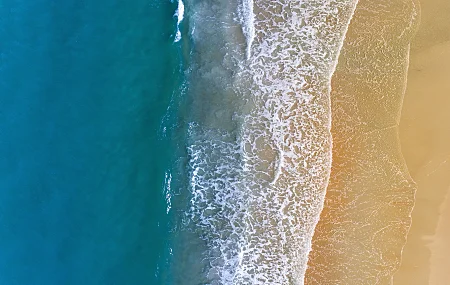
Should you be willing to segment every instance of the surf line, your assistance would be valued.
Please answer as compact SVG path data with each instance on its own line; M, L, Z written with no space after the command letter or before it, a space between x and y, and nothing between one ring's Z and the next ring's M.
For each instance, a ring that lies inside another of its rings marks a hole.
M182 0L178 0L178 6L174 16L177 17L177 28L175 37L174 41L175 43L180 41L181 40L181 36L180 25L184 18L184 4Z
M238 12L242 27L242 31L246 39L246 59L249 59L251 56L251 49L255 36L255 24L254 26L255 19L254 10L253 12L254 0L242 0L242 3L238 10Z

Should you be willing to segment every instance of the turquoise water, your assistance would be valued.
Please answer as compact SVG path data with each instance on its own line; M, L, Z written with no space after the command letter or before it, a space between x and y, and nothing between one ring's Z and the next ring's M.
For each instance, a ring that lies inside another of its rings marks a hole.
M0 284L11 285L70 284L162 284L161 277L167 263L169 224L164 186L165 174L172 164L174 142L173 138L177 119L173 95L177 93L180 63L179 46L173 43L176 20L173 16L177 4L168 1L152 0L121 1L37 0L31 1L1 0L0 8Z

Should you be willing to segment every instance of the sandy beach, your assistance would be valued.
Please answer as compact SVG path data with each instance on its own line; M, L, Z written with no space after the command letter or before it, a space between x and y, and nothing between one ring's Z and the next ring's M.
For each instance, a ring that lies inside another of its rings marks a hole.
M448 78L450 78L450 16L450 1L436 0L421 0L422 19L420 27L411 47L410 64L407 87L400 124L400 137L403 154L412 177L417 183L418 187L415 204L412 216L412 224L403 253L401 267L394 277L394 285L445 285L450 284L450 219L450 119L450 84Z
M398 126L406 82L410 46L410 42L416 30L418 22L418 7L415 1L360 0L348 30L336 70L333 76L331 97L332 109L333 160L330 181L327 191L324 208L315 232L306 277L306 284L315 285L330 285L343 284L356 285L391 284L393 275L400 265L401 254L411 222L411 213L414 202L415 185L410 176L401 152L398 131Z

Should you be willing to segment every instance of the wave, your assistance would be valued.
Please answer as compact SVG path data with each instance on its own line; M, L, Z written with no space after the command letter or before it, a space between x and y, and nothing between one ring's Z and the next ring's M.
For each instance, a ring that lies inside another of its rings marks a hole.
M250 58L251 54L251 49L255 36L255 28L254 24L255 20L254 10L253 12L254 0L243 0L238 10L241 21L242 29L244 34L246 38L246 59Z
M185 213L187 229L205 243L200 249L204 268L203 282L210 284L302 284L314 229L322 209L331 166L331 146L330 81L348 24L357 1L260 1L230 1L225 3L216 1L189 2L190 23L197 28L192 34L193 48L190 78L190 93L192 112L188 132L189 206Z
M176 33L175 37L174 42L178 42L181 40L181 36L180 25L184 18L184 4L182 0L178 0L178 5L175 15L177 18L177 24Z

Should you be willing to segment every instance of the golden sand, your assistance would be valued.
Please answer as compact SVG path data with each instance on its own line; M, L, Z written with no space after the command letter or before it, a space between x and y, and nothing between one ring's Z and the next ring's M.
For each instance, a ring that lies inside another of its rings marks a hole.
M411 222L410 215L413 207L415 186L409 174L401 152L398 134L398 127L405 88L409 55L409 44L417 28L419 9L416 1L406 0L360 0L349 28L332 81L332 109L333 161L330 181L321 218L316 228L306 276L306 285L338 285L391 284L393 274L399 267L401 254Z
M450 0L421 0L421 24L418 30L418 2L407 0L360 0L348 32L332 82L333 139L334 143L332 172L323 212L315 233L306 276L306 284L315 285L339 284L450 285ZM413 180L418 182L411 227L407 237L415 187ZM409 43L417 30L416 36L409 49Z
M422 21L417 35L412 45L410 65L406 95L402 113L400 128L400 136L404 155L409 169L413 178L418 184L415 206L412 217L412 226L404 249L402 265L394 277L394 285L450 285L450 129L450 0L422 0Z

